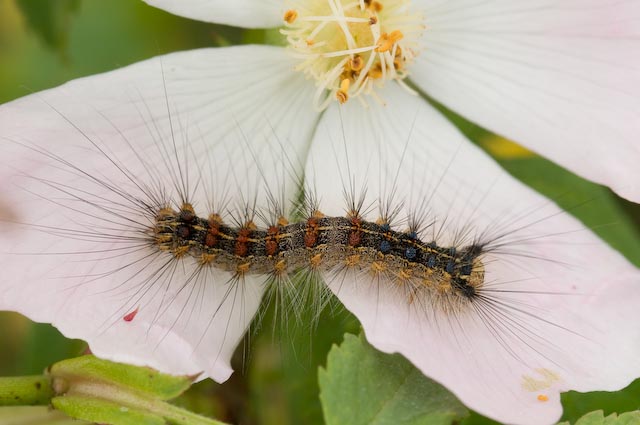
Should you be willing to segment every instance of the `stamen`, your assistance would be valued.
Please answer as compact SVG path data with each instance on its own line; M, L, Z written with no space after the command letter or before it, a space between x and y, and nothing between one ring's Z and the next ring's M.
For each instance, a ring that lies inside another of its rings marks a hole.
M347 101L349 96L348 94L350 83L349 79L343 79L340 85L340 89L337 91L336 96L338 100L341 104L343 104Z
M357 72L361 70L363 68L364 64L361 55L357 55L350 59L348 63L351 70Z
M298 14L296 10L287 10L284 15L284 19L288 24L292 24L296 19L298 16Z
M401 40L403 37L403 33L397 30L389 34L383 33L380 38L376 44L377 46L375 50L377 52L385 52L390 50L394 47L396 42Z
M302 60L295 69L302 71L309 78L315 80L317 89L313 100L319 110L326 108L334 99L342 103L366 93L377 101L381 98L374 93L388 80L400 82L408 76L408 70L420 48L419 39L425 28L422 15L412 10L410 0L304 0L289 0L292 6L284 15L285 28L281 29L295 55ZM365 106L366 101L359 99Z

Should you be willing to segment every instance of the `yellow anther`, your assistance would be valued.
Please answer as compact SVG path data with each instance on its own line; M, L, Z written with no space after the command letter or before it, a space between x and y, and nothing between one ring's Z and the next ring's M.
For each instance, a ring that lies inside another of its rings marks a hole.
M380 2L373 0L375 1L370 2L369 7L369 9L373 10L374 12L378 13L383 10L383 6Z
M349 69L353 71L358 72L362 69L364 65L364 61L360 55L356 55L348 61L348 65Z
M399 41L404 37L401 31L395 30L388 34L387 33L383 33L378 40L376 44L375 52L384 52L388 51L392 49L394 44Z
M340 88L336 93L336 97L341 104L343 104L348 100L349 96L348 97L348 92L350 85L350 80L348 79L343 79L340 84Z
M284 21L288 23L288 24L292 24L297 18L298 17L298 13L296 10L290 9L291 10L287 10L284 15Z
M369 78L375 79L379 79L383 76L381 64L378 62L373 66L372 66L368 73Z
M544 394L540 394L537 396L537 400L543 402L545 402L549 400L548 396Z

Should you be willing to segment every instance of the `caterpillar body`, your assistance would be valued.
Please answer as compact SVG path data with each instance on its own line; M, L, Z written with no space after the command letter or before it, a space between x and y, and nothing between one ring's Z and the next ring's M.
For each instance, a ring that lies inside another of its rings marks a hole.
M478 257L482 252L482 247L474 245L460 249L453 247L439 247L435 242L423 243L415 233L398 232L390 228L390 224L367 222L354 210L346 217L327 217L315 210L307 220L301 223L290 224L282 217L266 230L257 229L251 221L239 229L225 225L217 214L212 214L207 220L197 217L191 205L185 203L178 212L168 208L159 211L154 232L154 237L159 249L170 252L176 257L190 255L203 266L211 266L239 274L276 275L288 275L306 267L326 271L339 267L351 267L360 271L369 271L372 275L383 274L399 284L406 285L413 291L426 290L440 295L439 307L458 305L453 300L472 301L483 281L483 267Z

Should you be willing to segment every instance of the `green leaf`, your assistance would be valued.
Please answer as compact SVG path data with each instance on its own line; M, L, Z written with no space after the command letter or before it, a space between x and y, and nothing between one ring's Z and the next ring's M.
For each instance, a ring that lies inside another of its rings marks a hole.
M310 297L300 312L300 317L291 314L288 318L282 316L283 313L290 314L288 310L283 309L282 300L272 300L261 322L262 329L252 339L252 346L250 350L252 358L248 372L248 385L250 389L250 413L255 420L262 424L320 424L324 423L322 408L318 395L318 375L312 372L325 363L327 354L333 345L342 341L345 331L358 332L361 327L355 318L343 308L336 311L329 307L319 314L318 306L314 304L314 297Z
M379 352L366 342L363 335L357 336L346 334L343 343L339 346L334 346L328 356L326 369L319 368L320 396L327 425L342 424L348 423L353 425L376 424L412 425L425 424L433 425L450 424L467 415L467 410L453 395L440 385L427 378L404 358L398 354L390 355Z
M96 380L137 391L161 400L166 400L174 398L181 394L191 386L194 377L188 376L174 376L158 372L152 369L107 361L88 355L58 362L51 367L50 374L58 378L66 378L73 379L79 377L84 380Z
M70 22L73 15L79 8L80 3L79 0L60 0L52 1L30 0L16 0L16 3L25 17L28 25L44 42L47 46L55 50L63 56L66 56L70 27Z
M615 413L605 417L603 411L599 409L599 411L592 412L585 415L576 422L575 425L640 425L640 411L628 412L619 415ZM570 422L562 422L557 425L570 425Z

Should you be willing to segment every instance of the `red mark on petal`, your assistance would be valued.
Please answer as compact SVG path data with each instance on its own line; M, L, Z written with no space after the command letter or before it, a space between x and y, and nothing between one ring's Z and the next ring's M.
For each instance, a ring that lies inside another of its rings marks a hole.
M134 319L138 312L139 308L137 307L135 310L127 314L123 317L124 321L129 322L130 322Z

